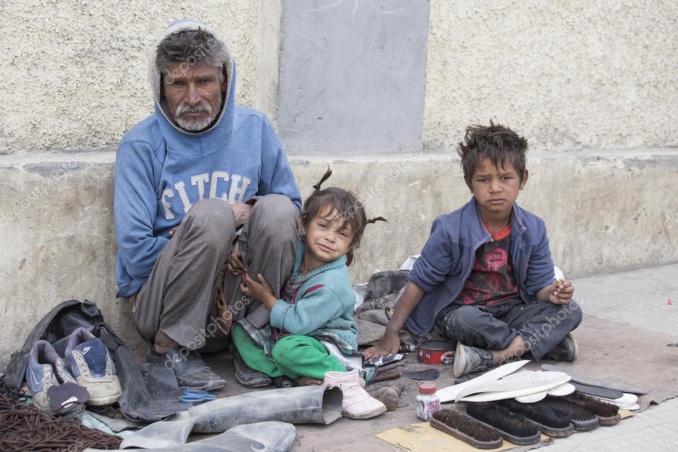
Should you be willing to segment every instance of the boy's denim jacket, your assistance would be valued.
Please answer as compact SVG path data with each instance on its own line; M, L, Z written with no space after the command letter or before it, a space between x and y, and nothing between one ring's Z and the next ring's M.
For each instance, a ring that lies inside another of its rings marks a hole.
M431 331L438 313L458 298L472 270L476 251L483 244L492 240L491 236L483 226L478 212L476 199L472 198L467 204L455 211L438 217L433 223L430 236L410 273L409 280L426 292L407 320L406 325L410 331L419 336L423 336ZM511 232L510 255L521 299L526 302L536 302L536 292L555 281L554 271L545 224L541 218L521 208L514 202L511 219Z

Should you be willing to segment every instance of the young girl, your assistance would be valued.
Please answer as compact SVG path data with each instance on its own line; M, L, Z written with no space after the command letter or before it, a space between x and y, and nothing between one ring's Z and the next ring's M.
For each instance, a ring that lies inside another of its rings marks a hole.
M353 193L334 187L321 190L321 184L332 174L329 168L319 183L314 186L315 191L304 203L300 224L301 238L293 271L283 290L283 298L277 300L265 278L259 273L256 280L243 271L242 294L261 300L270 310L270 324L261 329L255 329L245 318L233 327L232 339L241 356L249 367L273 377L287 377L299 384L322 384L341 387L344 395L342 407L344 416L355 419L368 419L386 412L386 407L367 393L362 387L357 369L349 372L336 356L330 353L323 342L336 346L343 354L350 355L357 350L357 327L353 319L355 297L349 281L347 267L352 262L354 249L358 247L366 225L382 219L367 220L363 206Z

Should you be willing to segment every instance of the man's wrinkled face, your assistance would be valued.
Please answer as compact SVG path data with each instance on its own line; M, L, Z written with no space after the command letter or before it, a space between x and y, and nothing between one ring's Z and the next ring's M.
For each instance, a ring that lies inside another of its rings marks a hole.
M170 68L163 80L163 93L166 100L169 115L180 128L190 132L199 132L209 127L219 115L222 103L222 94L225 90L226 81L220 81L220 68L204 64L187 67L186 63L174 63Z

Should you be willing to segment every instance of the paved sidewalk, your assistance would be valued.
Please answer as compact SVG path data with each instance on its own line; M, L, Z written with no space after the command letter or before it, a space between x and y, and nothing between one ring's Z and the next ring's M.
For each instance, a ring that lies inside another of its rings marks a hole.
M585 313L612 320L628 322L634 327L671 336L678 342L678 264L573 280L576 298L581 302ZM565 438L557 439L553 445L548 447L547 452L570 451L613 451L626 450L661 451L678 450L678 430L675 423L678 418L678 397L658 405L652 405L647 409L631 418L623 420L620 425L610 428L598 428L589 432L578 433ZM666 373L678 372L678 348L676 348L676 360L666 364Z

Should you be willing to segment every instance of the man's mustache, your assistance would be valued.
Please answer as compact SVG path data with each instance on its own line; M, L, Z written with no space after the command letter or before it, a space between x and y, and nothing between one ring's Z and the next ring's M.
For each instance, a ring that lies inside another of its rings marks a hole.
M209 103L205 102L194 106L191 106L186 104L182 104L178 106L176 114L181 115L187 113L200 113L205 112L212 115L213 111Z

